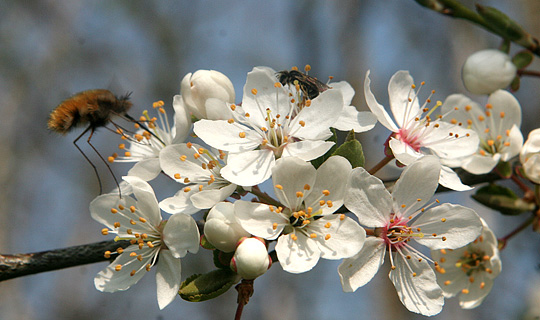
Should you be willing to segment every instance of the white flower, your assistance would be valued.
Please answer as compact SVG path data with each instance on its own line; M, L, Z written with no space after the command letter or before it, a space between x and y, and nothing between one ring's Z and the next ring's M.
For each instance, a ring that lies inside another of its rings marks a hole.
M394 133L389 140L389 145L395 158L404 165L408 165L426 154L434 154L443 160L459 158L470 155L476 151L478 143L478 137L473 131L440 121L440 117L436 117L431 113L440 105L439 101L432 110L425 106L430 102L430 98L420 107L417 94L413 80L408 71L399 71L391 77L388 87L390 105L395 121L392 120L382 105L379 104L370 89L369 70L365 79L364 91L367 103L372 112L377 116L379 122ZM446 187L459 191L471 189L470 187L463 185L457 175L449 167L443 166L440 175L439 183Z
M447 250L443 249L434 251L431 253L434 260L439 263L436 267L437 275L437 280L447 298L455 296L459 294L460 306L465 309L470 309L475 308L480 305L492 289L494 279L498 276L502 268L498 247L498 240L482 218L483 228L482 234L473 242L464 247L452 250Z
M211 105L221 101L231 103L235 103L235 93L233 85L229 78L219 71L211 70L197 70L194 74L189 73L181 80L181 91L182 97L188 109L197 119L214 119Z
M132 136L125 132L122 132L122 137L130 143L129 148L122 143L119 148L126 151L123 157L109 157L109 161L124 162L137 162L129 171L127 175L136 176L146 181L154 179L161 171L159 156L161 150L166 146L183 142L187 137L191 129L191 120L185 109L181 96L176 95L173 100L173 107L175 111L174 124L171 129L165 110L161 107L164 105L162 101L154 103L154 107L158 112L158 118L150 118L149 114L145 111L141 121L151 132L140 129L137 133Z
M194 132L206 143L215 148L229 152L227 165L221 170L222 177L238 185L251 186L262 182L270 177L272 168L277 158L294 156L306 161L312 160L326 153L334 143L323 141L332 135L329 128L335 123L343 108L343 98L340 90L326 90L312 100L297 100L288 96L291 92L276 81L274 70L264 67L256 67L248 74L243 97L242 106L230 105L234 117L227 120L201 120L195 123Z
M351 175L350 186L345 201L345 206L356 214L361 224L374 229L366 240L364 247L358 254L351 258L345 259L338 269L344 291L352 292L370 281L384 262L385 252L390 252L391 269L389 276L397 291L400 300L408 310L428 316L439 313L444 302L442 289L437 285L435 273L428 263L430 259L412 246L412 240L433 249L461 247L477 238L483 227L479 217L473 210L458 205L444 204L433 207L434 202L428 204L436 189L441 165L435 156L425 156L406 168L395 185L392 194L388 192L381 181L362 168L355 168Z
M362 248L365 237L365 231L353 220L342 214L331 214L342 206L347 180L352 167L344 157L332 156L317 171L312 165L297 158L291 157L278 160L272 171L272 177L276 196L283 205L278 207L269 205L244 201L235 201L235 211L238 219L243 228L252 234L270 240L278 238L275 250L280 264L285 271L293 273L299 273L311 270L317 263L320 258L330 259L334 260L349 257L355 254Z
M520 153L520 160L523 166L527 178L537 184L540 184L540 129L535 129L529 133L528 139L524 144L522 149Z
M249 237L250 233L244 230L236 219L234 209L234 204L227 202L220 202L213 207L207 215L204 227L204 234L207 240L215 247L219 250L225 252L232 252L235 250L239 240L243 237Z
M492 171L500 161L508 161L519 153L523 142L523 137L520 130L521 120L521 108L519 103L511 93L499 89L489 96L486 106L482 108L466 96L459 94L450 95L443 104L442 111L446 114L445 120L462 127L474 130L479 138L479 143L476 147L475 153L470 156L457 160L456 164L474 174L484 174Z
M271 260L268 254L267 248L264 240L259 238L245 238L240 241L233 257L230 263L231 269L240 275L244 279L249 280L254 279L265 273L271 267Z
M491 94L497 90L508 87L515 77L517 73L517 68L512 62L511 57L507 54L501 51L493 49L489 49L476 52L467 58L462 70L462 77L464 85L470 93L479 94Z
M149 184L137 177L128 176L123 179L131 185L133 193L137 200L127 195L120 199L117 194L107 194L99 196L90 203L90 210L93 218L107 227L102 230L103 234L115 233L118 240L131 240L132 244L124 249L119 248L116 252L105 252L106 257L118 254L117 258L106 268L97 274L94 280L97 289L104 292L112 292L126 290L136 283L157 263L157 270L156 277L158 302L160 310L166 307L177 296L181 281L181 260L188 252L197 253L199 246L199 233L195 221L189 216L181 214L174 215L168 220L162 220L156 198L152 189Z
M221 175L221 170L224 165L225 155L221 150L218 156L213 152L196 144L188 143L167 146L161 151L159 159L162 170L174 180L187 186L179 190L177 194L160 202L161 209L169 213L179 213L191 214L203 209L207 209L212 207L217 203L229 197L235 190L237 186L224 179Z

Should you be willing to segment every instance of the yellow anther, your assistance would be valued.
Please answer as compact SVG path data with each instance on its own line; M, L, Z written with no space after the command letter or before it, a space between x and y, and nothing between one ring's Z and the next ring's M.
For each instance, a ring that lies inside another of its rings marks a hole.
M109 230L107 228L103 228L101 231L102 235L108 235L109 234Z
M120 223L121 222L115 222L114 225L115 228L119 228L121 226Z
M291 238L294 242L295 241L297 240L297 236L295 234L291 234Z
M107 159L108 162L113 163L115 159L113 156L109 156Z
M130 221L130 224L135 225L136 225L136 223L132 218Z
M405 208L406 206L407 205L403 204L402 203L401 208Z
M174 176L175 179L181 179L181 175L179 173L175 173Z
M191 149L193 145L191 142L187 142L189 143L186 143L186 146Z
M118 213L118 210L114 208L111 208L111 213L115 214Z
M447 286L451 284L451 281L450 280L446 280L444 283L445 286Z
M484 121L485 120L485 116L484 118L481 114L479 117L478 115L478 120L480 121Z
M133 234L133 233L132 229L127 229L126 232L127 233L131 235Z
M139 217L139 221L143 223L146 223L147 221L145 218L141 217Z
M277 223L273 223L272 228L274 230L276 230L278 226L278 224Z
M332 237L331 236L330 234L326 234L325 236L325 240L328 240Z
M129 208L132 213L134 213L136 210L135 206L130 206L130 208Z
M494 145L495 141L490 139L490 140L487 141L488 146L490 146L490 147Z
M111 251L105 251L104 256L107 260L108 259L111 257Z
M327 200L329 201L326 201L326 205L330 208L333 207L333 202L331 200Z
M485 285L486 285L485 282L481 282L480 285L480 289L484 289Z
M185 187L184 190L185 194L186 193L191 191L191 188L189 187Z
M417 273L415 272L413 272L412 276L415 277L417 276Z
M345 214L340 214L339 218L342 222L345 218Z
M193 157L196 159L198 159L202 156L200 154L196 153L194 155L193 153Z
M304 196L303 192L298 191L297 193L296 191L296 197L298 198L302 198Z
M310 236L310 238L314 239L315 238L318 236L314 233L311 233Z
M117 271L117 272L121 270L122 269L122 265L119 264L115 266L115 271Z
M151 242L149 241L146 243L148 247L153 248L154 248L154 244Z
M325 189L325 190L322 191L322 194L325 196L329 196L330 195L330 191Z
M244 132L240 132L239 135L240 138L245 138L246 137L246 133Z
M299 121L300 126L304 127L305 125L305 121L301 120L302 121Z
M441 218L442 223L443 222L446 222L447 221L446 218Z
M118 247L120 248L117 248L116 252L119 254L121 254L125 251L124 250L122 247Z
M303 188L305 190L310 190L311 188L312 187L308 184L305 184Z
M280 190L283 190L283 186L279 184L275 185L275 189L276 188Z
M132 252L128 255L131 257L133 257L137 256L137 253L136 252Z
M148 273L151 269L151 264L147 264L145 268Z
M467 289L463 289L461 292L464 294L468 294L469 292L469 290Z
M251 91L252 94L255 95L257 94L257 89L253 88Z

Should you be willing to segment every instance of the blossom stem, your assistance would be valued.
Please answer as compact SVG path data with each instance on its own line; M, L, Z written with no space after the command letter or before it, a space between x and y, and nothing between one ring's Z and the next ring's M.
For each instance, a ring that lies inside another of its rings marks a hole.
M511 238L528 227L528 226L532 224L536 217L533 214L530 218L525 221L515 229L508 234L502 238L498 239L499 246L498 244L499 250L503 250L505 248L508 241Z
M526 70L518 70L517 72L519 76L523 75L530 76L540 77L540 71Z
M234 320L240 320L244 306L249 302L249 298L252 296L254 291L253 286L254 280L249 280L243 279L241 283L236 286L235 288L238 292L238 298L237 300L238 304Z
M253 186L249 192L257 196L261 202L272 205L278 207L283 205L278 201L269 196L266 192L262 192L258 186Z
M368 171L372 176L392 160L394 159L394 158L393 154L392 156L385 156L385 158L381 160L381 161Z
M526 194L531 192L530 188L526 185L514 174L512 174L510 178L525 194L526 192Z

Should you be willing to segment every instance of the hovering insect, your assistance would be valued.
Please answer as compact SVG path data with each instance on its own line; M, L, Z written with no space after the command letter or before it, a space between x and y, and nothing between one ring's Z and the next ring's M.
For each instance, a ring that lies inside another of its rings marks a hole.
M301 91L310 99L314 99L322 92L330 88L328 85L320 81L316 78L303 73L297 70L293 70L289 71L286 70L277 72L277 77L280 83L284 85L288 84L295 85L297 81Z
M105 126L110 122L119 129L119 126L112 122L112 117L117 116L139 124L143 128L148 131L145 127L126 113L133 106L129 99L129 94L117 97L111 91L104 89L94 89L80 92L63 101L52 111L49 117L48 124L49 129L64 135L79 126L88 125L87 127L73 142L76 147L93 168L98 179L101 195L102 191L102 184L96 167L79 147L77 141L90 130L90 133L87 142L107 166L117 185L119 184L110 167L102 156L92 144L91 139L96 129Z

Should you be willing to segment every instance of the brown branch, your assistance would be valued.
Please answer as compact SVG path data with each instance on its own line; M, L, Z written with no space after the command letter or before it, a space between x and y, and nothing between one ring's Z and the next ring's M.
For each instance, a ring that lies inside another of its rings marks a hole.
M34 253L9 255L0 254L0 281L7 280L27 275L50 271L109 260L103 256L105 251L114 251L120 247L125 248L131 243L128 241L118 241L110 240L96 243L77 246Z

